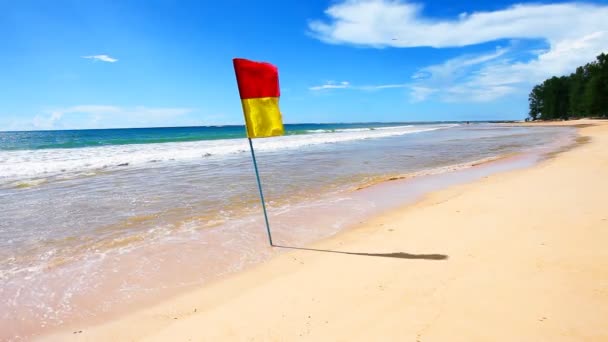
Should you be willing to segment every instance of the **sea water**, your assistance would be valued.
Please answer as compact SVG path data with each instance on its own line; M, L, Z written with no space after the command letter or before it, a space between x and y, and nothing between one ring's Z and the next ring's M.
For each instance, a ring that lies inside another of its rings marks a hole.
M158 299L182 289L200 285L266 259L274 253L267 243L249 147L242 126L18 132L0 132L0 339L24 337L63 324L99 317ZM571 128L516 127L487 123L377 123L373 124L308 124L286 125L286 136L253 140L276 244L296 246L332 235L388 205L381 195L363 196L356 190L385 179L450 171L507 155L544 151L575 136ZM389 198L391 202L400 202L400 195ZM407 186L402 190L404 199L409 191Z

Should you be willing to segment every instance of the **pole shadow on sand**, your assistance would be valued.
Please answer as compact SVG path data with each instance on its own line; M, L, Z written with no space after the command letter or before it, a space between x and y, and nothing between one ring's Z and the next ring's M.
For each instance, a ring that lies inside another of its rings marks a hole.
M448 259L448 256L443 254L413 254L401 252L385 253L368 253L352 252L329 250L318 249L299 247L294 247L278 245L274 244L273 247L288 249L302 250L320 252L343 254L363 256L383 257L403 259L413 259L436 260L444 260Z

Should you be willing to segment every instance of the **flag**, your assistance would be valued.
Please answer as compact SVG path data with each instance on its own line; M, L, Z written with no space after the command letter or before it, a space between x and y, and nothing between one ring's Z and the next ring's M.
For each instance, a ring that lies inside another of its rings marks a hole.
M257 62L245 59L235 58L233 62L240 96L246 124L247 134L248 138L258 138L276 136L284 134L284 129L282 121L282 117L279 108L279 98L280 94L277 68L271 64L263 62Z

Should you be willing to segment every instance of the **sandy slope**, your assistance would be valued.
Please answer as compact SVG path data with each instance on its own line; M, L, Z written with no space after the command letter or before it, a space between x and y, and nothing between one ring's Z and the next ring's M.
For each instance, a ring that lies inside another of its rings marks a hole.
M120 340L197 341L235 340L446 341L608 341L608 125L580 128L581 135L591 137L590 142L529 169L491 176L474 183L454 187L430 195L415 205L400 209L366 222L359 227L309 247L327 250L389 255L385 257L299 250L282 255L269 262L186 295L98 326L74 327L45 339ZM411 255L390 253L422 254L414 259Z

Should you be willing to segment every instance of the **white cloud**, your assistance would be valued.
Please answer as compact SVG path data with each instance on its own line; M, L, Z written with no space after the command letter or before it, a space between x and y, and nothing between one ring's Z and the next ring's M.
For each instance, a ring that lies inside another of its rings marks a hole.
M438 91L437 89L427 87L423 86L411 86L410 89L411 89L411 93L410 93L413 102L418 102L426 100L429 96Z
M31 123L33 127L37 127L39 129L51 129L56 123L60 121L64 113L59 111L53 111L48 115L42 116L38 115L33 118Z
M12 122L8 127L12 130L41 130L64 129L107 128L134 127L150 127L184 125L202 124L202 122L194 121L184 118L188 114L192 113L194 109L188 108L157 108L140 106L132 107L126 107L103 105L79 105L68 107L55 109L35 116L30 120L21 120Z
M509 49L497 48L495 52L477 55L464 55L456 58L450 59L440 64L425 67L417 71L411 78L417 80L436 81L444 82L448 79L455 79L461 76L467 69L475 67L481 64L487 63L495 59L504 55Z
M389 89L400 88L404 88L408 86L407 84L382 84L378 85L372 85L362 86L358 86L357 89L364 90L376 90Z
M106 62L113 63L118 61L118 59L108 56L110 55L103 54L99 54L101 55L96 55L84 56L81 58L90 59L91 59L95 61L101 61Z
M343 81L339 83L337 83L330 81L322 85L315 86L309 87L309 90L315 91L335 89L342 89L365 90L376 90L396 88L403 88L407 86L406 84L390 84L370 85L356 86L347 81Z
M533 84L553 75L561 75L574 71L575 67L594 60L595 56L608 49L608 6L578 3L516 5L497 11L463 13L450 20L425 17L422 13L422 5L398 0L347 0L331 6L325 11L328 21L315 20L310 22L309 27L312 35L325 42L336 44L349 44L379 48L386 47L404 48L421 47L461 47L504 39L540 39L548 43L548 49L526 51L532 58L525 61L509 54L514 48L501 49L480 55L464 55L439 64L425 67L414 74L410 85L412 100L419 101L435 95L449 101L490 101L515 92L526 90Z
M504 56L512 49L499 47L494 51L486 54L464 55L448 60L442 63L421 68L412 76L413 82L409 85L411 98L414 103L426 100L432 95L438 94L443 101L489 101L508 94L512 89L501 83L505 78L499 78L494 82L483 82L482 79L487 76L489 68L497 68L505 62L500 58Z
M424 17L421 12L423 5L414 3L395 0L347 0L329 7L325 12L330 22L315 20L310 22L309 27L314 36L327 42L375 46L412 47L426 46L439 48L444 47L459 47L507 38L543 38L552 41L562 40L568 37L577 37L594 32L608 29L608 7L581 3L547 4L515 5L502 10L483 12L465 13L452 20L442 20Z
M347 81L343 81L339 83L336 83L332 81L329 81L325 83L326 84L315 86L309 87L309 90L318 91L318 90L333 89L341 89L350 88L350 83Z
M516 61L510 56L514 49L497 49L497 52L473 56L467 55L448 60L440 64L424 67L413 75L413 86L432 87L436 89L436 93L442 100L459 102L468 101L483 102L492 101L510 94L518 94L523 97L528 93L533 84L538 83L551 76L567 74L574 71L575 67L582 65L594 59L601 51L596 52L593 47L598 40L603 41L607 38L607 34L602 32L584 36L579 39L567 40L558 44L548 51L528 51L534 57L527 61ZM411 95L413 100L420 101L419 95L412 91Z

